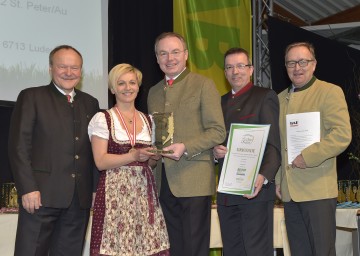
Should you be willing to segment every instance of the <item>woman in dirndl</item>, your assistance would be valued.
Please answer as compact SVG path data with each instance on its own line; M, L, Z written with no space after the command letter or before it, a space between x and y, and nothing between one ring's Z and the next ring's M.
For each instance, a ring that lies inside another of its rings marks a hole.
M95 163L100 171L100 176L93 209L93 217L91 234L90 255L145 256L151 255L162 256L169 256L169 243L166 225L157 195L154 178L151 167L160 156L151 152L151 138L152 122L150 117L135 109L135 102L142 80L142 73L134 67L128 64L119 64L112 69L109 74L109 88L116 98L116 105L112 108L96 114L90 122L88 130L91 141Z

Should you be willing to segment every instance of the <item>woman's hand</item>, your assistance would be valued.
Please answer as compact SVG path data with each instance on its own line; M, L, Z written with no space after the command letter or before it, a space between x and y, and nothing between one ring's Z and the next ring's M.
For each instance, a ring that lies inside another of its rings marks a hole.
M149 160L150 157L154 157L157 155L148 151L152 149L151 147L146 147L148 148L143 148L137 149L129 153L132 154L135 160L136 161L140 162L144 162L148 160Z

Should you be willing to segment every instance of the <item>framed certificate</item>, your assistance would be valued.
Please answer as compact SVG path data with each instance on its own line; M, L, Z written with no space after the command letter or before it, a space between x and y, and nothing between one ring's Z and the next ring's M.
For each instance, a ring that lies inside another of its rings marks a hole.
M254 191L255 187L254 186L256 178L260 168L270 128L270 125L236 124L231 124L227 145L228 151L225 156L218 187L218 192L239 195L251 195Z

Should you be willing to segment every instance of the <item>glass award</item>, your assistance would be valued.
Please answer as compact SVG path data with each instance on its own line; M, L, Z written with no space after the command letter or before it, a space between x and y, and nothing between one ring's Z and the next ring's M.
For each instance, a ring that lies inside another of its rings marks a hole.
M168 151L164 151L163 148L164 148L166 143L170 142L171 145L173 143L174 127L174 122L173 113L160 113L156 112L152 114L153 118L152 135L152 141L155 148L149 151L153 153L160 154L172 154L173 152L172 150Z

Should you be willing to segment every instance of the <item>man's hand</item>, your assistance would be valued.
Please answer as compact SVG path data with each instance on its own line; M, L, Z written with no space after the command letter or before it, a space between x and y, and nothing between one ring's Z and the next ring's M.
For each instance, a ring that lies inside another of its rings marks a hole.
M216 159L224 158L228 150L225 146L221 145L218 145L213 148L213 154Z
M186 148L184 144L182 143L174 143L167 147L163 148L164 151L168 151L172 150L174 152L171 154L162 154L163 157L165 157L178 161L184 153L186 150Z
M280 185L276 185L276 194L279 199L281 199L282 198L281 193Z
M23 207L27 212L32 214L38 209L42 206L41 202L41 198L40 191L34 191L23 195L22 198L22 203Z
M299 155L293 160L292 164L292 168L296 168L305 169L307 167L304 159L301 153L300 155Z
M265 177L263 175L259 174L258 173L255 183L255 189L253 194L251 195L244 195L245 198L250 199L254 198L258 195L261 190L265 180Z

